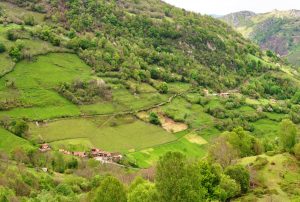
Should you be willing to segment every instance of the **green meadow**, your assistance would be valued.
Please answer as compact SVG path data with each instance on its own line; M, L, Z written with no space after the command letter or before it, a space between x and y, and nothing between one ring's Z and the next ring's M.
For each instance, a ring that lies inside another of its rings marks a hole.
M8 115L15 118L23 118L23 117L35 120L38 119L44 119L62 116L79 115L79 109L74 105L57 93L55 89L61 82L70 82L79 77L79 74L82 79L91 78L91 71L89 67L79 59L76 55L64 53L52 53L46 55L37 57L36 61L22 61L16 65L14 71L8 74L4 77L0 79L0 89L2 94L8 95L12 94L14 95L14 99L21 103L24 107L20 107L5 111L0 112L0 116ZM14 81L16 88L12 89L6 86L6 81Z
M180 138L176 141L153 147L146 148L139 151L126 154L127 157L133 162L137 165L142 168L146 168L149 167L157 162L159 158L160 157L166 153L170 151L176 152L180 152L192 159L194 158L197 159L204 157L207 153L207 148L205 144L194 143L189 140L184 136L184 137Z
M167 132L160 127L143 122L132 117L110 118L98 117L100 118L83 119L85 118L73 119L69 119L50 122L45 125L37 127L33 122L30 126L30 131L31 138L45 141L57 146L61 143L74 145L83 144L88 147L95 147L110 151L126 152L138 150L146 148L176 140L176 137L172 134Z

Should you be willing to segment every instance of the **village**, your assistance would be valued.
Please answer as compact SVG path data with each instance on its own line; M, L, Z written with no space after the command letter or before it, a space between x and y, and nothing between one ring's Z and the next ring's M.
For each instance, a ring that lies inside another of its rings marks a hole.
M102 163L118 163L123 157L121 153L114 152L110 152L104 151L100 149L96 148L92 148L89 152L73 151L69 151L64 149L59 149L58 151L66 155L70 155L75 156L81 158L92 158ZM52 150L50 146L51 145L44 143L46 144L42 144L39 149L40 152L47 152Z

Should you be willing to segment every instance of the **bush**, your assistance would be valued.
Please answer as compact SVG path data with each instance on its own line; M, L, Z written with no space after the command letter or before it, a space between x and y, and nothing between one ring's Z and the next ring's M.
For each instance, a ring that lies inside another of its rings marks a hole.
M9 52L10 57L12 58L14 62L17 62L21 60L22 58L22 53L20 48L18 47L12 47Z
M157 114L153 112L151 112L149 118L149 122L155 125L161 125L161 123Z
M27 123L25 121L21 120L22 121L18 121L14 122L13 129L14 134L16 134L18 136L23 137L29 129L29 127Z
M24 18L24 21L25 25L34 26L35 24L35 20L33 16L31 15L27 16Z
M223 197L222 196L222 201L227 201L227 200L236 196L240 194L241 190L241 186L233 179L228 176L223 174L222 176L221 174L220 188L225 191L225 193Z
M0 53L2 53L6 51L6 48L4 44L0 42Z
M167 94L168 92L168 87L167 83L163 82L163 83L159 85L158 90L159 92L163 94Z
M7 33L7 39L11 41L13 41L17 40L17 38L13 31L11 30L10 29Z
M70 186L66 184L59 184L56 188L56 192L65 196L71 195L73 192Z

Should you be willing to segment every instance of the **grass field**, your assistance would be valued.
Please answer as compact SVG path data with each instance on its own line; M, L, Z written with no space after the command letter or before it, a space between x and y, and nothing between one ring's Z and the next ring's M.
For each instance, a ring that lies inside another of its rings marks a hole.
M165 131L161 128L138 120L132 117L125 117L121 118L114 118L107 121L105 118L83 119L68 119L49 123L45 126L38 127L34 124L31 124L30 129L30 133L32 134L32 138L42 139L56 145L63 143L61 141L65 144L75 144L82 143L86 145L100 148L109 151L115 151L124 152L138 150L172 141L176 139L174 135ZM78 141L83 140L85 141Z
M25 149L33 148L33 147L28 141L17 136L2 128L0 128L0 151L2 151L8 153L9 153L15 149L15 148L20 147L24 148Z
M254 132L259 138L264 137L276 137L279 130L279 124L278 122L267 119L263 119L256 121L253 125L255 129Z
M83 79L91 78L91 71L89 67L79 59L76 55L64 53L53 53L42 56L39 56L36 61L33 62L23 61L17 64L13 72L9 73L5 77L0 79L0 92L7 95L11 94L12 89L8 88L5 84L7 80L14 81L17 89L16 97L15 98L25 106L25 108L13 109L9 111L0 113L0 115L9 115L18 118L24 117L32 119L44 119L66 115L79 115L79 109L56 92L54 88L58 87L61 82L70 82L80 76Z
M201 158L205 156L207 152L205 140L200 137L196 138L195 138L195 135L191 136L190 137L188 133L187 135L174 142L168 143L154 147L149 148L127 154L127 157L133 162L137 165L142 168L146 168L156 163L160 156L170 151L176 152L180 152L184 154L189 158ZM198 140L202 140L201 144L198 143L200 142L195 142L196 139ZM193 137L193 140L190 138Z
M34 39L27 33L23 35L24 39L18 39L16 42L8 40L6 35L9 30L14 29L19 29L22 27L19 25L14 24L10 24L8 25L0 25L0 42L1 42L6 45L5 46L7 50L6 52L0 54L0 59L1 63L0 68L0 75L2 75L12 70L15 64L12 60L8 54L8 52L12 46L16 44L16 43L21 44L24 46L23 52L30 53L30 55L34 56L51 52L57 52L68 51L64 48L58 47L56 47L49 43L41 40L35 39ZM32 29L32 27L25 26L23 29L28 30Z

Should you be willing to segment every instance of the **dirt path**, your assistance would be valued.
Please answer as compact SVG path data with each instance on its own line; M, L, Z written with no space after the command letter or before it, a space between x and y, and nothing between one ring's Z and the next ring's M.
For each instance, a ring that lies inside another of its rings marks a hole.
M175 94L168 98L168 100L151 106L142 108L136 110L120 111L122 112L111 113L101 114L103 113L93 114L91 115L81 114L77 116L70 116L58 118L50 119L46 120L49 122L53 122L61 120L64 120L72 118L84 118L103 117L110 117L109 119L116 116L133 115L140 112L144 111L148 111L152 109L160 107L170 103L177 97L181 96L187 93L192 91L191 89L180 93ZM31 122L40 121L44 121L43 119L41 120L31 120ZM101 124L104 125L105 123Z

